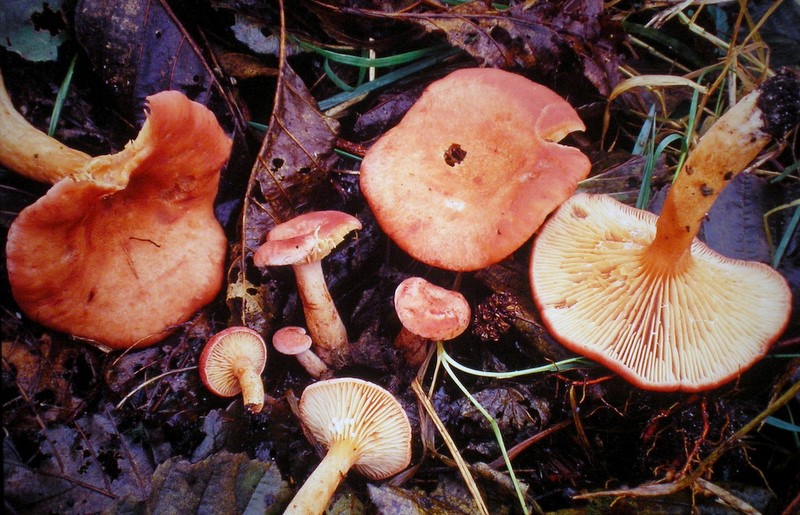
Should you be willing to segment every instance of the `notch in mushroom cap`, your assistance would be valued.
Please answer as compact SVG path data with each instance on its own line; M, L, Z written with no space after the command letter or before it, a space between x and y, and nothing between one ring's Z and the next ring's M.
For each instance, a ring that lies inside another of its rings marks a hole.
M199 309L211 301L222 286L227 240L212 211L221 169L229 157L231 142L208 109L173 90L147 97L149 114L137 138L116 154L93 158L68 178L60 180L46 194L19 214L9 230L6 248L8 271L14 298L26 315L46 326L117 349L148 345L161 340Z
M292 500L284 515L311 514L323 513L334 492L351 467L369 479L376 480L384 479L401 471L409 464L411 456L411 427L403 406L387 391L374 383L354 378L338 378L318 382L307 387L302 394L299 404L299 417L313 439L328 449L326 455Z
M426 264L452 270L475 270L500 261L517 249L535 232L547 215L574 192L578 182L588 174L591 162L577 149L556 143L570 132L584 130L584 125L568 102L549 89L514 73L488 68L460 69L429 85L399 124L381 137L366 153L360 168L361 189L381 228L402 250Z
M600 195L576 195L565 203L543 227L535 241L531 265L531 282L535 302L550 333L566 346L609 367L634 384L644 389L698 391L712 388L733 379L762 357L787 326L791 308L791 293L783 276L764 264L725 258L695 239L703 217L724 185L746 166L769 141L764 111L778 106L765 106L760 100L763 91L774 91L776 84L771 81L738 102L703 135L668 194L662 214L658 217ZM800 81L794 76L780 75L774 79L792 97L793 109L780 108L784 113L794 111L795 124L800 110Z
M203 384L214 394L223 397L232 397L242 392L244 407L253 414L262 411L264 400L264 389L261 376L267 362L267 349L263 339L257 332L246 327L235 326L225 329L218 333L207 342L200 356L198 367Z
M428 343L432 341L443 341L453 339L465 331L470 322L471 308L462 294L437 286L419 277L409 277L400 283L395 291L394 302L396 312L403 326L395 339L394 345L403 352L406 361L409 365L418 366L422 364L427 353Z
M304 310L308 330L314 343L324 351L331 351L347 344L347 332L333 301L324 278L321 262L350 232L362 228L358 219L346 213L335 211L317 211L300 215L271 229L264 242L254 254L254 263L259 267L288 265L292 266L296 279L298 291Z

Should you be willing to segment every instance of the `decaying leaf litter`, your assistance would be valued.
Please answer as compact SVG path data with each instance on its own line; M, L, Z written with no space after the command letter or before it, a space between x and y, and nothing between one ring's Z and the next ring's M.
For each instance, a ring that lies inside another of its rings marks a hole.
M359 192L357 171L362 153L402 117L427 84L460 67L487 66L509 69L553 88L576 108L587 128L566 141L589 155L594 167L580 191L606 193L633 205L644 191L657 197L701 132L737 96L783 65L795 66L797 37L772 38L797 12L792 3L653 6L592 2L465 3L363 4L304 2L267 6L221 3L189 8L183 3L124 1L112 6L88 0L65 6L48 23L60 44L57 61L37 62L9 37L0 65L15 106L38 127L45 127L70 60L76 55L75 70L54 136L92 156L119 151L141 125L143 97L164 89L178 89L211 108L234 142L234 154L223 173L215 209L229 240L228 275L220 295L157 347L105 354L79 340L39 327L20 315L4 280L3 353L5 506L14 512L196 509L281 512L321 457L296 421L297 401L311 379L295 359L272 351L264 374L265 402L261 414L248 414L239 402L214 397L202 386L196 367L203 344L226 325L246 325L266 335L284 325L302 325L303 317L291 269L254 267L251 256L271 227L301 212L332 208L356 215L364 227L326 259L326 277L352 342L333 362L335 376L353 376L380 384L399 398L414 429L412 466L390 481L372 482L350 473L331 504L332 511L475 513L486 510L637 509L654 512L725 509L792 513L798 502L796 319L765 358L737 380L709 392L690 394L639 391L602 367L572 357L549 336L533 307L527 276L529 243L501 263L472 273L457 274L423 265L406 256L384 236ZM796 135L791 132L785 142L772 145L715 205L703 230L709 244L724 254L771 262L796 288ZM427 366L411 370L391 344L400 327L391 303L396 285L413 274L463 293L475 316L465 334L435 349ZM47 189L3 171L4 227Z

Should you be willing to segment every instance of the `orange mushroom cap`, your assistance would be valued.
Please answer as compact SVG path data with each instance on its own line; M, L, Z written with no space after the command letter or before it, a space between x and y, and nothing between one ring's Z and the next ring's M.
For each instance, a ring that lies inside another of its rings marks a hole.
M362 225L358 219L344 212L330 210L305 213L272 228L266 236L266 241L257 250L254 256L254 261L257 266L274 266L303 264L320 260L327 256L352 231L361 229Z
M404 328L415 335L435 341L441 341L453 339L465 331L469 324L471 312L469 304L462 294L435 285L419 277L410 277L401 282L395 292L394 303L397 314Z
M400 123L381 137L368 151L361 164L360 183L362 191L382 229L399 247L415 258L430 265L452 270L475 270L500 261L517 249L535 232L547 215L574 192L578 182L589 174L590 162L578 149L557 144L568 133L585 129L584 125L568 102L549 89L518 75L500 69L460 69L428 86Z
M209 110L172 90L148 97L149 115L138 137L117 154L93 158L75 174L56 183L42 198L22 211L9 229L6 251L8 269L13 295L22 310L31 318L48 327L97 342L101 346L119 349L135 345L142 347L159 341L215 297L222 284L227 241L212 209L221 169L229 157L231 143Z

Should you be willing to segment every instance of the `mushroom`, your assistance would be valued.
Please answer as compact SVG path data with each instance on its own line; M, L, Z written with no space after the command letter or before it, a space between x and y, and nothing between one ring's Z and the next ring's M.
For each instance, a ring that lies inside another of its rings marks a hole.
M221 397L233 397L241 392L245 408L252 413L258 413L262 410L264 402L264 389L261 376L267 362L267 350L265 342L259 333L246 327L234 326L223 330L212 337L206 344L200 356L198 368L202 382L212 393Z
M403 327L395 338L394 345L403 352L406 361L410 366L418 367L423 363L427 354L428 342L450 340L464 332L469 325L471 313L470 307L462 294L437 286L419 277L409 277L400 283L395 292L394 301L395 309Z
M584 130L584 124L568 102L549 89L513 73L491 68L459 69L429 85L397 126L387 132L367 151L360 168L361 189L381 228L400 248L416 259L432 266L459 271L477 270L504 259L529 239L550 212L575 191L578 182L589 174L590 162L578 149L558 144L569 132Z
M388 391L373 383L356 378L339 378L321 381L308 386L304 391L299 402L299 417L309 436L328 449L325 457L298 491L283 515L312 514L322 514L339 484L351 467L372 481L383 479L399 472L409 464L411 455L411 430L409 421L403 407Z
M742 99L726 113L700 139L671 188L660 217L619 203L608 196L580 194L565 202L541 230L535 242L531 262L531 282L534 298L543 320L552 335L570 349L604 364L641 389L699 391L713 388L735 378L764 355L786 327L791 309L791 293L783 276L762 263L730 259L718 254L695 238L700 224L720 190L757 155L773 135L782 136L787 127L773 125L771 113L794 111L795 121L800 105L800 85L796 77L782 73ZM789 91L790 101L772 106L775 89Z
M271 229L267 235L266 240L256 251L253 258L255 265L261 267L291 265L295 275L298 291L304 310L306 325L314 344L327 354L332 351L346 344L348 340L346 329L334 304L324 278L321 262L350 232L361 228L361 224L357 218L339 211L317 211L300 215Z
M91 157L84 153L70 148L32 126L25 118L16 111L6 90L2 75L0 73L0 164L31 179L52 184L65 177L69 176L89 161Z
M93 158L66 178L57 182L45 195L19 213L9 230L6 248L8 272L14 298L27 316L48 327L92 341L104 348L118 349L154 344L214 298L222 285L227 241L221 226L214 216L213 203L217 191L220 170L228 158L232 144L208 109L173 90L148 97L149 114L137 138L116 154Z
M310 349L313 341L304 328L295 326L288 326L280 329L275 332L272 339L273 347L282 354L294 356L301 365L310 375L316 379L331 373L325 363L315 354Z

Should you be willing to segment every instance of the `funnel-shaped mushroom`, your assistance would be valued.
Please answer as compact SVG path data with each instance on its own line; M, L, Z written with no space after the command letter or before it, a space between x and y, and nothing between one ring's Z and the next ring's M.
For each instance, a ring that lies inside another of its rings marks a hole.
M350 232L361 228L361 224L357 218L339 211L318 211L304 214L273 227L267 235L265 243L261 245L254 255L254 263L258 266L292 266L296 279L298 291L303 306L308 331L314 343L324 351L331 351L348 343L346 329L332 299L324 278L321 262Z
M701 222L720 190L767 144L773 119L764 112L794 112L795 121L800 104L800 89L796 77L780 75L733 106L701 139L669 192L661 217L623 205L608 197L597 195L577 195L565 203L542 229L534 245L531 267L531 281L535 301L550 332L568 348L602 363L636 385L645 389L697 391L712 388L737 376L765 354L787 324L791 308L791 292L782 276L766 265L727 258L716 253L695 238ZM790 100L781 106L763 105L776 89L789 91ZM782 135L786 126L777 126L777 132Z
M232 397L242 392L244 407L253 414L262 411L264 401L264 389L261 376L267 362L267 349L263 338L255 331L246 327L235 326L225 329L218 333L207 342L199 358L198 367L203 384L214 394L223 397Z
M70 148L35 128L15 110L5 87L2 75L0 73L0 164L29 178L42 182L53 183L72 174L91 159L87 154Z
M420 366L426 357L429 342L450 340L464 332L469 325L471 313L470 306L462 294L437 286L419 277L410 277L401 282L395 292L394 300L395 310L403 327L394 340L394 346L402 351L407 363L412 366Z
M355 378L338 378L318 382L307 387L301 397L299 405L300 419L312 437L327 449L326 455L295 496L283 515L322 514L334 492L351 467L369 479L380 480L398 473L408 465L411 455L411 430L408 418L399 402L387 391L375 384Z
M383 231L404 251L424 263L451 270L475 270L500 261L518 248L535 232L547 215L574 192L578 182L588 174L591 162L577 149L558 144L568 133L585 129L583 123L568 102L549 89L518 75L500 70L484 68L458 70L430 85L397 126L386 133L369 149L361 164L360 183L362 191Z
M215 297L222 284L227 243L222 228L214 216L213 205L221 169L228 157L232 144L208 109L171 90L148 97L149 115L138 137L117 154L93 158L68 178L60 180L43 197L20 213L9 230L6 250L8 271L14 297L25 314L46 326L117 349L136 345L140 347L159 341Z

